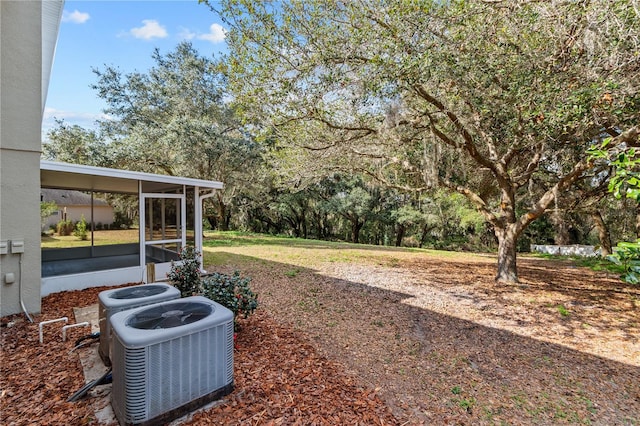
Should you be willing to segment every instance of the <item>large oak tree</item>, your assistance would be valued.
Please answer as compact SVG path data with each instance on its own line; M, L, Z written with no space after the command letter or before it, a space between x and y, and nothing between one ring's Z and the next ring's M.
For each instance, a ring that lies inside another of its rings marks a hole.
M230 218L229 205L238 194L255 184L257 176L246 172L258 166L261 160L260 148L246 132L235 111L227 102L226 81L215 59L202 56L186 41L167 54L162 54L157 49L152 56L156 64L146 73L136 72L124 74L116 67L110 66L102 70L94 69L99 80L93 87L107 104L105 112L110 118L101 121L102 133L110 140L109 154L113 162L128 169L205 179L224 181L225 189L216 192L215 208L218 216L217 226L227 230Z
M209 3L229 24L229 80L237 102L251 119L277 140L280 152L290 152L297 162L288 165L302 173L328 169L365 172L390 186L418 191L438 185L465 195L492 226L499 244L497 281L517 282L516 244L519 234L577 182L599 173L585 153L589 146L609 136L617 143L637 143L640 105L638 90L640 83L640 11L636 1L609 0L573 1L476 0L472 1L315 1L279 2L244 0Z

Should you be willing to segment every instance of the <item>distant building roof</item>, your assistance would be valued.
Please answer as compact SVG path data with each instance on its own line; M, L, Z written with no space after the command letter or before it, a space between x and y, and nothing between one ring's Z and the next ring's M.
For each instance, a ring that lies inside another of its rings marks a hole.
M41 201L48 202L54 201L58 206L91 206L91 195L84 192L72 190L65 190L41 188ZM93 206L108 206L109 204L105 200L93 197Z

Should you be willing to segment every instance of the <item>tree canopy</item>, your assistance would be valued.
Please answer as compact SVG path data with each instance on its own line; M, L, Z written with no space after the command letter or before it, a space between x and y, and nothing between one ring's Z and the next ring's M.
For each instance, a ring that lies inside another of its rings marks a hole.
M284 2L229 0L210 4L229 24L228 78L235 100L250 121L259 124L275 141L277 150L296 160L285 164L296 174L313 177L313 171L336 170L364 173L391 187L417 191L440 186L467 196L492 227L499 242L497 280L517 282L516 241L529 224L536 220L579 181L585 182L606 171L606 165L589 159L586 150L609 136L615 144L637 144L640 121L640 10L633 2L617 0L531 2L519 1L325 1Z
M102 133L111 141L110 151L113 162L135 170L222 181L226 188L218 193L215 203L219 222L225 229L228 224L228 205L237 194L250 188L256 181L255 176L248 175L245 170L255 167L260 161L260 148L245 130L232 106L227 101L226 79L220 71L218 61L201 56L189 42L182 42L173 51L162 55L157 48L153 55L155 65L146 73L136 72L124 75L115 67L93 70L99 79L94 87L109 107L104 111L113 118L101 121Z

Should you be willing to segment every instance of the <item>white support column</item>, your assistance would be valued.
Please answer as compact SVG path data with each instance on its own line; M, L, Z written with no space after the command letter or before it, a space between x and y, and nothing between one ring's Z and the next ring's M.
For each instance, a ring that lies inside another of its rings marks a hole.
M138 185L139 213L139 244L140 267L145 270L146 255L145 236L146 219L145 216L145 206L146 200L143 194L142 181L138 181ZM143 273L143 282L147 282L146 274L147 273Z
M162 225L161 232L161 238L162 240L166 239L166 208L165 199L163 198L160 200L161 204L161 227Z
M181 233L182 247L186 247L186 241L187 231L186 227L187 221L186 196L186 185L183 185L182 194L184 195L181 199Z
M199 188L198 186L194 186L194 244L195 248L198 252L202 253L202 212ZM201 270L202 268L202 260L201 262Z
M215 195L215 191L199 196L199 189L196 198L196 220L198 220L198 224L196 232L196 247L202 254L203 242L203 236L202 238L203 230L203 224L202 226L203 218L203 205L204 199L212 197ZM204 271L203 262L203 258L202 256L201 261L200 269Z

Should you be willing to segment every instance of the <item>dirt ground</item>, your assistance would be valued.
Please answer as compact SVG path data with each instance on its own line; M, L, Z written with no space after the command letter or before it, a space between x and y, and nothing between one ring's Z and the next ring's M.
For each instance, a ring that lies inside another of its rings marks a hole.
M441 424L495 425L550 424L640 425L640 287L623 284L614 276L575 267L571 263L530 258L519 258L520 286L495 285L495 261L494 257L373 248L362 248L309 245L274 246L219 247L207 250L211 271L230 273L236 270L252 278L251 287L259 294L260 306L257 314L242 322L235 353L235 390L217 407L196 415L189 424L328 424L394 424L398 425ZM2 320L12 326L2 328L2 357L0 395L1 424L96 424L88 402L66 403L64 399L83 384L76 354L56 338L39 345L37 327L18 316ZM94 303L101 288L55 295L43 299L43 313L36 322L69 314L73 307Z

